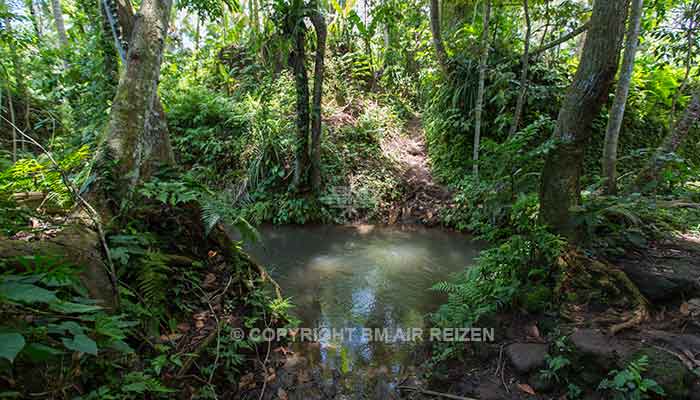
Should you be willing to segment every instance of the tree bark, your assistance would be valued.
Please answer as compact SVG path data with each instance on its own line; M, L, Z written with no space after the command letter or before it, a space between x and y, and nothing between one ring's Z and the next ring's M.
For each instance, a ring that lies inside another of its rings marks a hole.
M175 164L165 113L160 98L157 93L157 85L160 68L160 60L158 62L155 85L156 85L155 93L152 105L146 112L147 121L144 125L147 130L143 137L148 138L145 149L148 153L145 162L141 164L138 175L143 179L148 179L158 166ZM136 16L129 0L114 0L115 8L104 7L102 11L113 13L112 19L115 24L114 31L115 49L128 55L132 43L143 40L143 37L134 37L141 34L135 32L137 21L143 13L141 10L139 16ZM123 81L128 73L128 59L124 59L125 69L119 82ZM161 39L164 41L167 34L167 20L164 24L164 34ZM128 79L133 84L133 79ZM113 107L116 103L116 95ZM162 53L162 48L158 51Z
M306 30L303 21L295 27L293 32L294 42L294 48L290 57L295 78L296 94L296 106L297 116L296 120L297 138L293 185L298 189L302 189L308 184L309 156L309 125L310 121L309 112L309 98L308 75L305 63L305 36Z
M8 109L12 126L12 157L13 163L17 161L17 139L16 120L13 101L12 100L13 95L8 85L7 91L8 97Z
M65 49L69 47L69 42L67 37L61 5L60 0L51 0L51 4L54 21L57 31L59 43L61 48Z
M531 32L531 24L528 0L523 0L523 8L526 25L526 31L524 41L524 49L521 62L522 64L520 84L520 90L515 109L513 122L510 129L509 137L514 135L517 131L519 127L520 119L522 113L527 92L528 82L527 84L529 61L529 51Z
M320 190L321 186L321 151L320 144L322 132L322 102L325 53L326 49L327 27L323 16L318 9L312 10L311 19L316 33L317 41L317 46L315 58L314 75L314 81L312 107L311 124L311 186L314 191Z
M108 128L108 133L102 155L115 161L114 179L118 180L116 197L121 198L128 192L142 179L147 179L156 164L171 162L163 152L162 120L156 118L160 113L157 89L163 52L171 6L171 0L144 0L133 27L125 71L122 75L112 106Z
M656 151L647 164L639 174L634 186L635 191L643 191L647 189L658 180L658 176L668 163L669 155L676 152L687 137L693 126L697 125L700 120L700 88L694 94L692 99L685 111L683 116Z
M485 0L483 8L483 28L481 40L481 53L479 65L479 74L478 89L475 110L475 127L473 149L473 175L475 180L479 181L479 156L483 107L485 87L485 80L487 69L489 46L488 38L491 7L491 0Z
M639 40L640 25L643 12L643 0L632 0L630 18L628 23L628 27L622 67L617 87L613 104L611 108L605 136L602 171L604 179L606 179L604 188L605 194L612 195L617 193L617 171L616 167L618 143L620 130L622 124L633 73L636 53Z
M433 45L435 50L438 63L444 72L447 72L448 58L442 39L441 30L440 7L439 0L430 0L430 26L431 28Z
M591 133L592 121L599 113L608 96L609 87L617 72L620 50L625 28L628 0L597 0L594 6L589 29L578 69L560 110L554 134L556 145L548 154L542 174L540 194L540 221L555 231L576 240L576 229L570 209L580 204L580 177L582 173L585 148Z

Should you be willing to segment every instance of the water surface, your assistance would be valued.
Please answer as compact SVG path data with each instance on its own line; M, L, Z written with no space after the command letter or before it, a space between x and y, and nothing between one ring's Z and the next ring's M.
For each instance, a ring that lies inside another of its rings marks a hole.
M387 328L391 331L416 327L423 328L426 313L434 312L444 298L430 289L434 284L471 265L481 246L471 241L468 236L438 229L430 229L414 226L396 226L388 227L360 225L356 226L270 226L259 228L264 240L249 249L254 258L263 263L282 288L284 295L290 297L296 306L292 312L301 322L299 326L313 328L354 328L357 333L343 338L324 337L317 343L296 346L296 350L326 370L336 370L348 374L380 369L396 375L416 361L412 346L406 343L387 343L367 340L359 331L363 328Z

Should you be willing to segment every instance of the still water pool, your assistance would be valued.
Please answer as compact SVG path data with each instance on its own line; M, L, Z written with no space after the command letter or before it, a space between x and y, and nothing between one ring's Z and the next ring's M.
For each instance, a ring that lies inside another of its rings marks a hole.
M296 307L291 311L300 321L300 326L314 329L327 328L331 332L348 332L342 338L323 333L317 343L296 344L295 349L326 371L339 371L344 375L381 369L396 377L406 368L417 362L414 347L409 344L375 340L363 333L362 329L385 328L394 334L400 329L423 328L426 314L435 311L444 297L430 289L434 284L471 265L482 246L466 236L458 233L415 226L386 226L358 225L354 226L271 226L259 228L264 240L249 249L254 258L265 265L282 288L285 297L290 296Z

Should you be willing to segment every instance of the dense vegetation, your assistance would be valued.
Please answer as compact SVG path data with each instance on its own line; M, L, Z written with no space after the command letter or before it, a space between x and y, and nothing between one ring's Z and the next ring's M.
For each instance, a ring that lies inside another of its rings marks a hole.
M618 265L675 241L697 242L700 235L700 44L700 3L696 0L595 0L451 1L383 0L378 2L278 0L267 1L131 0L0 0L0 312L0 396L55 398L165 398L229 398L251 385L264 398L270 344L232 338L231 329L293 325L289 302L263 268L246 256L241 242L257 240L256 224L431 222L480 237L491 244L472 267L433 288L447 294L444 305L428 318L431 326L460 327L492 323L497 315L522 313L593 322L601 309L615 309L617 318L606 324L612 334L647 321L658 305ZM648 366L646 354L609 373L596 390L609 398L643 398L664 392L655 382L642 377ZM542 372L573 399L585 388L568 360L567 346L561 344ZM438 370L468 353L462 345L440 343L432 347L429 364ZM411 170L405 157L428 157L429 172ZM697 294L698 286L672 294L681 303ZM426 155L406 144L425 143ZM253 379L252 372L261 368L265 377ZM689 265L700 268L691 251Z

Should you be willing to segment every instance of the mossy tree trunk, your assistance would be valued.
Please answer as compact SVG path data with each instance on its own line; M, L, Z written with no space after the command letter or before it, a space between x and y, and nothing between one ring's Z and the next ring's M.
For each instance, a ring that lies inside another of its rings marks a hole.
M322 100L324 73L324 66L326 46L327 30L326 23L323 16L315 2L312 3L311 20L316 34L317 42L314 71L314 81L312 105L311 126L311 186L314 191L319 191L321 187L321 149L320 145L322 132Z
M305 45L306 28L302 19L294 28L292 34L293 34L294 46L290 56L290 61L293 71L295 79L296 99L296 120L297 138L293 182L293 186L298 189L302 189L308 187L308 175L310 163L309 148L309 125L310 121L309 108L309 96L308 74L305 61L306 54Z
M490 15L491 9L491 0L485 0L483 7L483 21L482 25L481 50L479 65L479 75L477 97L474 113L475 125L473 149L473 175L475 180L479 181L479 160L482 120L486 74L488 67L489 41L488 40Z
M541 178L540 201L541 205L540 220L557 232L574 239L577 235L571 209L580 203L580 177L582 173L585 148L591 133L591 127L593 120L599 113L608 96L610 86L618 68L620 50L625 28L628 0L600 0L595 2L591 18L591 25L587 35L578 69L560 110L554 134L556 145L548 154Z
M162 117L162 109L157 92L163 50L167 33L170 11L172 4L171 0L144 0L134 22L127 54L126 67L121 76L110 114L107 135L101 157L114 161L113 183L117 190L115 194L118 201L140 181L148 178L158 164L172 162L169 140Z

